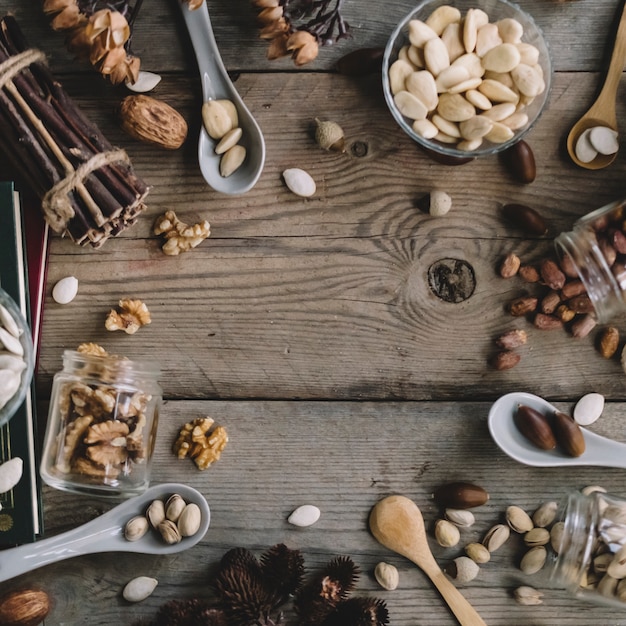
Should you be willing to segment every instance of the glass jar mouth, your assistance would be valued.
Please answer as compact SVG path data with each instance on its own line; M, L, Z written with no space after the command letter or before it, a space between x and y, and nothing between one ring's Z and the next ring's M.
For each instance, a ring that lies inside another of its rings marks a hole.
M161 372L160 365L156 362L152 362L128 359L128 358L110 354L93 354L81 352L74 350L64 350L63 355L63 364L66 371L89 377L96 377L105 382L131 382L137 380L157 380Z

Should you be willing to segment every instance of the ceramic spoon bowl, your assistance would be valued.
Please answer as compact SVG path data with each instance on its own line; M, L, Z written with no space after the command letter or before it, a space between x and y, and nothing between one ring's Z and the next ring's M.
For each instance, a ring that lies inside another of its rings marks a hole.
M214 149L217 142L211 138L202 126L198 147L198 158L201 171L206 181L214 190L227 194L242 194L250 190L257 182L263 169L265 158L265 145L262 133L256 121L244 103L229 77L219 53L213 32L206 1L196 10L190 10L186 2L180 2L182 12L195 54L200 72L204 101L213 100L230 100L237 109L239 124L243 132L240 142L246 149L246 158L241 167L228 177L223 177L219 171L221 156L216 154Z
M4 581L51 563L81 555L105 552L130 552L152 554L171 554L191 548L203 538L210 524L210 511L207 501L201 493L186 485L174 483L166 483L151 487L142 494L129 499L97 518L70 531L33 543L2 551L0 562L0 582ZM177 544L166 544L156 531L151 530L138 541L129 541L124 536L124 527L127 521L135 516L144 514L149 504L156 499L164 500L176 492L188 503L194 503L199 506L202 516L200 528L193 536L184 538Z
M582 427L586 447L585 451L580 457L570 457L557 450L542 450L536 447L521 434L514 423L514 416L520 404L528 406L546 415L550 415L558 409L542 398L525 392L514 392L499 398L491 407L488 418L488 425L492 437L501 450L516 461L528 465L542 467L573 466L599 466L619 468L626 468L626 445L593 433Z

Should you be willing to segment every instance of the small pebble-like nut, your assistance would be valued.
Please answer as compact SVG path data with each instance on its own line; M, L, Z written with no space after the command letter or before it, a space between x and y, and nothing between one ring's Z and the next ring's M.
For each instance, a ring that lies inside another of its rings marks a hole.
M127 583L123 590L123 596L126 601L131 602L139 602L144 600L151 595L158 584L157 579L145 576L140 576L133 579Z
M443 216L449 212L452 202L450 196L445 192L438 190L434 190L430 193L429 210L430 215L437 217Z
M465 509L459 509L447 508L445 511L445 516L447 520L448 520L457 526L462 527L468 528L472 526L475 522L475 517L473 513L469 510Z
M318 145L325 150L328 150L340 152L345 152L345 139L344 132L340 125L332 121L322 121L315 117L316 126L315 139Z
M194 503L188 503L182 511L178 519L177 524L180 533L182 537L190 537L196 534L200 527L202 519L202 515L200 507Z
M576 423L582 426L587 426L592 424L599 419L603 412L605 403L605 400L604 396L598 393L588 393L581 397L576 404L573 411L573 417Z
M466 509L473 508L485 504L489 498L489 494L480 486L470 483L461 481L444 484L436 490L433 495L434 500L443 508Z
M520 586L514 590L513 594L515 599L518 604L530 606L535 605L539 605L543 603L542 599L544 595L541 591L529 586Z
M290 191L299 196L304 197L309 197L315 194L316 188L315 180L305 171L299 168L291 168L283 171L283 178Z
M508 312L515 317L521 317L526 315L535 311L538 305L538 298L530 296L523 296L512 301L507 305Z
M23 460L19 457L13 457L13 458L1 464L0 465L0 494L7 492L18 484L23 474Z
M212 139L219 140L234 127L232 119L225 107L219 101L213 100L208 100L202 104L202 116L204 128Z
M513 329L515 330L508 331L495 340L496 345L506 350L511 350L522 346L527 343L527 332L521 329Z
M170 520L166 519L160 523L157 528L165 542L168 544L175 544L181 542L182 536L176 524Z
M520 564L520 568L523 573L530 575L534 574L541 570L545 564L547 556L547 549L543 546L537 546L530 549L522 558Z
M236 127L227 132L219 141L214 150L216 154L220 155L226 152L237 144L243 135L243 131L240 127Z
M507 523L512 530L518 533L525 533L531 530L534 526L534 525L529 515L519 506L512 505L512 506L507 507L505 515Z
M181 514L186 506L184 499L178 494L174 494L169 497L165 504L165 515L166 519L177 522Z
M376 566L374 572L375 578L381 587L387 590L394 590L398 587L399 581L399 573L396 567L390 564L383 562L379 562Z
M572 337L580 339L586 337L594 329L597 324L597 320L593 314L587 313L573 322L570 329L571 331ZM577 309L571 309L575 311Z
M290 524L300 527L307 527L316 523L319 519L321 515L321 511L317 506L311 505L302 505L294 510L289 516L287 520Z
M487 532L482 542L485 547L492 553L504 545L510 536L510 526L503 524L496 524Z
M239 145L234 145L223 154L220 160L220 175L225 178L228 177L241 167L246 157L246 147Z
M474 542L466 545L465 548L466 555L474 561L479 564L483 564L488 562L491 558L491 554L489 550L483 544Z
M161 76L155 73L142 70L139 70L136 82L126 81L125 86L131 91L138 93L145 93L154 89L161 81Z
M601 334L599 339L598 348L601 355L606 359L611 359L616 353L618 349L620 340L619 331L616 327L611 326L604 329Z
M149 506L146 511L146 517L153 528L157 529L162 522L166 519L165 514L165 505L163 501L156 499Z
M534 445L543 450L551 450L556 448L556 439L553 432L547 417L535 409L526 405L519 404L514 415L514 422L519 432Z
M613 129L603 126L597 126L590 129L589 134L589 142L598 153L604 155L610 155L614 154L619 150L618 133Z
M503 160L508 170L517 181L526 184L532 183L536 177L536 164L533 151L527 142L520 140L502 153Z
M513 253L509 253L503 260L500 265L499 270L499 275L503 278L511 278L517 274L520 268L521 264L521 260L517 255Z
M463 584L467 583L476 578L480 570L478 564L470 558L466 556L461 556L456 558L446 567L445 571L456 583Z
M124 528L124 535L127 541L137 541L143 537L147 532L149 528L149 522L145 516L137 516L130 519L126 524Z
M564 532L565 525L563 521L559 521L554 523L554 524L550 530L550 544L555 553L558 554L560 550Z
M525 205L512 203L502 206L502 213L505 218L519 228L530 234L537 235L545 235L548 230L546 223L543 217L534 209Z
M586 445L583 433L579 425L568 415L560 411L556 411L553 417L552 427L558 444L567 455L574 457L578 457L582 455L586 449Z
M59 280L52 289L52 296L54 301L60 304L67 304L73 300L77 294L78 288L78 280L73 276L69 276Z
M436 522L434 531L436 540L439 545L446 548L453 547L460 541L460 532L458 527L448 520L441 519Z
M510 350L504 350L499 352L492 357L490 361L492 367L498 371L503 371L514 368L521 360L521 355Z
M552 259L542 259L539 270L544 284L554 291L559 291L565 284L566 277L557 264Z
M24 589L10 592L0 599L0 623L4 626L35 626L42 623L50 611L50 600L48 594L42 590L34 589Z
M555 501L550 501L542 504L532 515L532 521L536 527L544 528L550 526L555 519L558 508L558 503Z
M524 541L526 545L530 547L547 545L550 541L550 532L545 528L535 527L525 533L524 537Z

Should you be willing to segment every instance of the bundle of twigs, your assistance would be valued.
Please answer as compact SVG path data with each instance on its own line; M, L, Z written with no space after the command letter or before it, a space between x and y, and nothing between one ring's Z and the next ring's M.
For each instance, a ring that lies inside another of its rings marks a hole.
M79 244L98 247L111 236L115 236L135 221L145 207L143 203L149 188L134 172L128 157L123 150L114 149L97 127L87 119L47 68L43 52L28 47L19 26L12 16L0 18L0 148L16 167L25 180L41 199L44 217L54 231L67 236Z

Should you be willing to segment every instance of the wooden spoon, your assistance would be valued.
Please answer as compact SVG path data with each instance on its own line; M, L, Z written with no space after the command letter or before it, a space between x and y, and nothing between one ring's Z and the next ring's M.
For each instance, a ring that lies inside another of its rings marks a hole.
M435 560L428 544L422 515L416 504L407 497L395 495L383 499L374 506L369 516L369 526L373 535L381 544L414 562L430 579L462 626L486 626L486 624L470 604L446 577Z
M617 91L626 59L626 4L625 2L618 28L613 51L604 84L596 100L590 108L571 129L567 139L567 150L574 163L581 167L592 170L604 168L613 162L617 153L607 155L599 154L591 161L586 163L579 160L575 151L577 140L584 131L595 126L606 126L617 132L618 128L615 107Z

